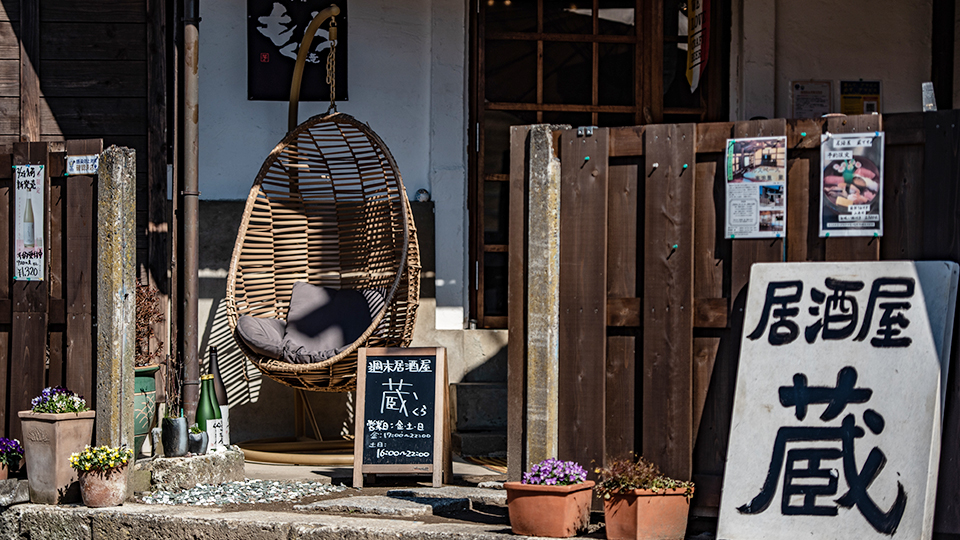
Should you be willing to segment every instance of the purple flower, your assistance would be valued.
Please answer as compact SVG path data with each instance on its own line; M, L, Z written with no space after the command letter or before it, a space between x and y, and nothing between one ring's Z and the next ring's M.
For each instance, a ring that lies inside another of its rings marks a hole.
M18 440L0 437L0 464L11 465L19 461L23 456L23 450Z
M581 483L586 480L586 471L580 465L575 462L569 461L561 461L555 458L548 458L535 465L531 468L531 472L522 474L522 483L526 484L547 485L567 485Z

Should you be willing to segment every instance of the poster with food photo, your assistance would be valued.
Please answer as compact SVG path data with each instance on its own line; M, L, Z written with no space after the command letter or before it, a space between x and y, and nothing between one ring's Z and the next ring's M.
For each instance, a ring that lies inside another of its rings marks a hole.
M821 135L821 178L820 237L830 237L883 236L882 207L884 144L884 132L840 134L828 133Z
M785 236L786 218L786 137L764 137L760 138L728 139L726 149L726 209L725 238L777 238Z

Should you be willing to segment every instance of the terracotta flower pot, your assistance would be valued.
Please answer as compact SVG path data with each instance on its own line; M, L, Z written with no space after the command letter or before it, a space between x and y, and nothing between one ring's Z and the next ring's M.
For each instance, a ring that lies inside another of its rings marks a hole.
M97 508L122 505L127 493L127 476L128 464L104 471L96 470L86 471L79 474L80 491L84 505L88 507Z
M21 421L24 451L31 502L45 504L56 504L79 501L80 495L76 472L70 467L69 460L71 454L81 451L92 442L95 411L87 411L79 413L35 413L31 411L20 411L18 414Z
M682 540L685 534L689 509L689 500L685 495L685 489L675 489L655 493L650 490L637 489L630 492L617 494L604 501L606 536L608 540L630 540L639 539L662 540Z
M563 486L552 486L528 484L517 482L507 482L503 485L506 490L509 515L512 531L520 535L564 538L573 536L588 526L590 518L590 505L594 481L587 481L582 483Z

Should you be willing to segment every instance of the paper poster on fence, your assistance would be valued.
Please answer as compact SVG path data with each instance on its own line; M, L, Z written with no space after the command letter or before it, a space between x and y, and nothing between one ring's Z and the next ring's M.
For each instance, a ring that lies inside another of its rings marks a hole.
M15 229L14 279L24 281L42 281L44 277L44 191L44 165L16 165L15 170L15 213L14 217Z
M779 238L785 236L786 220L786 137L764 137L760 138L728 139L726 149L726 209L725 238Z
M855 236L883 236L882 205L883 187L884 132L846 134L828 133L821 135L821 178L820 237Z

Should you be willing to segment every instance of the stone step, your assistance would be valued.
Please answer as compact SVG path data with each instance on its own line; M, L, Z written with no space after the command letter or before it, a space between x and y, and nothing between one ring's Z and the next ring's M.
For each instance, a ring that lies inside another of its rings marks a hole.
M434 497L393 495L394 492L388 492L388 496L360 496L323 500L308 504L294 506L295 510L302 512L328 512L358 514L408 517L416 517L456 512L469 509L470 501L465 498Z
M507 383L475 382L469 383L454 383L457 415L456 428L458 432L492 431L507 430Z
M506 457L507 447L507 439L506 430L501 431L465 432L454 432L451 436L453 451L462 456L493 457Z
M466 499L472 503L489 505L493 504L506 505L506 492L501 489L479 488L455 486L446 486L438 488L421 487L391 490L386 493L390 496L412 498L416 497L425 498Z

